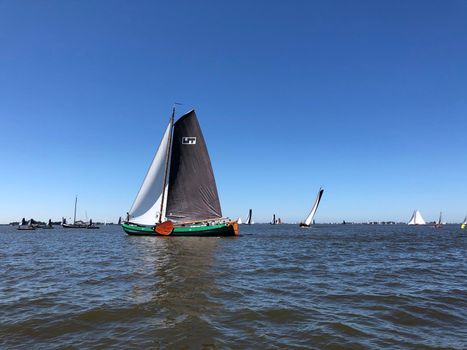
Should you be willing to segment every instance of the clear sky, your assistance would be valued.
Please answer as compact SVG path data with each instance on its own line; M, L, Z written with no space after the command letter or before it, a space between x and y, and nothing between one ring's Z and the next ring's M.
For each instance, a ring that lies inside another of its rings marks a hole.
M181 102L179 114L195 107L208 145L225 216L245 217L249 208L254 208L255 222L268 221L273 212L290 223L304 219L320 186L326 189L316 218L318 222L349 220L408 220L413 210L420 209L426 220L435 220L441 209L447 221L460 222L467 213L467 1L204 1L4 1L0 1L0 223L28 217L58 219L72 216L74 196L79 195L78 216L114 222L130 208L166 126L173 102Z

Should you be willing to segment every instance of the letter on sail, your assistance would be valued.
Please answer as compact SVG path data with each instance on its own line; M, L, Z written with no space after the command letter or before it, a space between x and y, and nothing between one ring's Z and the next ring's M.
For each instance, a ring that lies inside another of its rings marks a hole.
M142 225L153 225L157 222L160 215L162 214L162 220L165 220L165 213L160 213L162 196L162 188L164 180L164 176L167 148L170 147L169 142L172 125L169 123L165 133L148 171L139 191L129 212L131 222ZM165 190L167 194L167 185Z

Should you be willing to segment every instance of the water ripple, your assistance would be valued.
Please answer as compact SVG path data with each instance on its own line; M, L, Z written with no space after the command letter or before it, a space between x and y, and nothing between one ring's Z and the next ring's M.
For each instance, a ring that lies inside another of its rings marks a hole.
M456 226L446 226L441 230L401 226L331 225L302 230L292 225L241 226L242 236L234 239L128 237L116 226L107 226L96 232L56 229L49 231L19 232L10 227L0 226L0 256L2 276L0 286L0 348L21 349L31 346L35 349L130 348L234 349L241 348L299 349L388 348L467 349L467 286L466 253L467 239Z

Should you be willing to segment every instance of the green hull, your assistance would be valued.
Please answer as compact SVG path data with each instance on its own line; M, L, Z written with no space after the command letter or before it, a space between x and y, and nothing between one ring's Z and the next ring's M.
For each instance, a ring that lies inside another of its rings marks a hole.
M207 237L232 236L236 236L235 230L233 224L227 223L221 223L223 224L209 225L197 225L175 226L170 236L202 236ZM156 233L153 226L141 226L127 223L123 223L121 226L126 233L130 235L149 236L160 236L160 234Z

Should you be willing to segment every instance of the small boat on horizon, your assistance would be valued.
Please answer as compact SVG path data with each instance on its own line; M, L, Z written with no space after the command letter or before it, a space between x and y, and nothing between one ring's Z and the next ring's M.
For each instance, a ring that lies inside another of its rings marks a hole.
M441 211L439 217L438 222L435 223L433 227L436 228L441 228L443 227L442 218L442 213Z
M466 215L462 224L461 225L461 229L465 229L467 226L467 215Z
M75 197L74 214L73 222L74 223L70 224L67 223L65 218L62 218L62 227L68 229L99 229L99 226L95 225L92 221L92 219L89 220L89 222L85 222L81 220L76 220L77 202L77 196Z
M245 222L246 225L251 225L255 223L252 220L252 209L249 209L249 212L247 218Z
M317 210L324 191L322 188L320 188L310 212L305 221L300 223L299 227L305 228L310 227L313 223L314 225L314 221L313 219L315 215Z
M53 227L51 219L49 219L47 224L39 226L38 228L45 229L51 229L55 228Z
M26 218L22 218L21 224L19 226L18 224L17 230L35 230L36 228L32 223L32 219L30 219L27 223L25 219Z
M100 227L94 223L93 223L92 219L90 219L88 225L87 223L86 229L100 229Z
M426 223L421 214L419 210L415 210L409 222L408 221L408 225L425 225Z
M272 225L276 225L277 223L276 217L274 213L273 215L272 220L270 223Z
M214 175L207 147L194 109L185 114L174 123L175 107L164 135L142 184L125 221L121 225L124 231L130 235L160 235L183 236L231 236L238 235L238 226L237 222L224 217L223 218Z
M281 219L282 218L276 218L276 216L277 215L273 214L272 221L269 223L272 225L276 225L281 224L283 223Z

